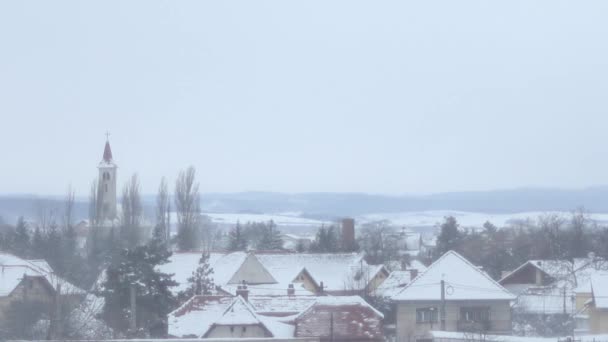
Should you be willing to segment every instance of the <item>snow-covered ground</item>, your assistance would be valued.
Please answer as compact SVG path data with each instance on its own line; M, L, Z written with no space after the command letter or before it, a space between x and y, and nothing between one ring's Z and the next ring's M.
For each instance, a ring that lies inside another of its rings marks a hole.
M434 211L424 211L369 214L355 217L357 225L363 224L375 221L387 220L394 225L420 229L436 227L443 222L446 216L454 216L461 226L469 228L481 228L485 222L489 221L499 227L508 227L527 220L536 221L539 217L552 214L559 215L566 219L571 216L571 212L540 212L536 211L505 214L455 211L451 210L438 210ZM326 221L302 217L300 212L285 212L283 213L267 213L263 214L249 213L204 213L212 222L224 227L233 226L238 222L245 224L249 222L265 222L273 220L278 227L294 232L299 231L314 231L322 225L330 225L336 222ZM588 213L589 218L600 224L608 224L608 213ZM174 212L171 220L174 226L177 220Z

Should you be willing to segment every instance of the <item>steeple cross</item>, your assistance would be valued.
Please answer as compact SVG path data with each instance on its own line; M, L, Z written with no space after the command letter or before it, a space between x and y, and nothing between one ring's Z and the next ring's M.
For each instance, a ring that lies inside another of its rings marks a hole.
M106 131L105 136L106 134L106 139L109 140L110 132L108 131Z

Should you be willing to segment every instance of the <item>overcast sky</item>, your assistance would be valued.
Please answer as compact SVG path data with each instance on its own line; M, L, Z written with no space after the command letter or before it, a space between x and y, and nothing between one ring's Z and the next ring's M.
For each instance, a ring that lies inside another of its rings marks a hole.
M122 185L130 173L138 172L146 193L154 193L162 175L173 181L179 170L194 164L204 193L254 190L296 192L323 191L355 191L392 194L494 189L533 186L574 188L608 183L608 1L402 1L47 1L0 1L0 193L62 194L70 182L82 197L95 177L108 130Z

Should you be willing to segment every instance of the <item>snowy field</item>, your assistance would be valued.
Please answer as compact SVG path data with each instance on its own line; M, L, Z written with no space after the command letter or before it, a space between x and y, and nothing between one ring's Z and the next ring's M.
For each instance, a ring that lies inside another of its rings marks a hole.
M533 221L537 220L540 216L555 214L567 219L571 216L571 212L527 212L507 214L494 214L443 210L441 211L404 212L398 213L382 213L365 215L358 218L360 223L382 220L387 220L396 225L411 227L433 227L442 222L446 216L454 216L462 227L482 227L487 220L499 227L507 227L529 219ZM600 214L589 214L589 218L595 221L599 224L604 224L608 223L608 214L604 213Z
M499 227L509 227L528 220L535 221L541 216L554 214L561 216L567 220L571 216L571 212L527 212L507 214L497 214L443 210L437 211L427 211L371 214L355 217L357 225L376 221L387 220L393 225L426 230L438 226L446 216L454 216L461 226L469 228L480 228L487 220ZM245 224L249 222L266 222L272 220L281 228L287 231L312 231L323 225L329 225L336 222L312 219L301 217L299 212L285 212L287 213L265 214L241 213L205 213L213 223L223 227L233 226L238 222ZM608 213L603 213L588 214L589 218L603 225L608 223ZM174 212L171 219L174 225L177 221Z

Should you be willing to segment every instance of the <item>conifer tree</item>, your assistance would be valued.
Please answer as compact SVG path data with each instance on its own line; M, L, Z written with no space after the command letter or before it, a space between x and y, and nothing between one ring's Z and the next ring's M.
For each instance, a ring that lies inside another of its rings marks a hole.
M183 299L187 299L195 295L206 295L211 294L214 288L214 281L212 276L214 272L212 267L209 265L210 254L206 252L203 252L199 261L197 269L193 271L192 275L188 280L188 288L179 296Z
M244 234L243 229L237 220L236 226L230 231L229 236L229 240L228 251L245 251L247 248L247 241Z
M282 237L281 236L281 232L277 229L276 225L272 219L267 224L263 224L261 234L262 232L262 236L258 244L257 249L260 250L278 250L282 249L283 245Z
M437 245L435 253L435 258L438 258L448 251L453 250L458 251L462 241L464 235L459 229L459 225L456 219L452 216L447 216L441 226L441 231L437 239Z
M135 288L137 311L137 327L153 337L163 337L162 331L166 328L166 316L174 307L175 299L169 288L177 285L171 275L159 271L158 266L167 263L171 253L165 247L162 241L153 238L149 243L129 249L125 249L115 256L106 271L106 280L102 285L100 295L104 297L105 301L103 316L108 324L117 331L126 332L128 326L129 308L131 287Z
M18 220L15 229L15 233L14 240L12 244L12 249L17 256L24 257L28 257L30 250L30 236L28 228L26 222L22 216L18 218Z

